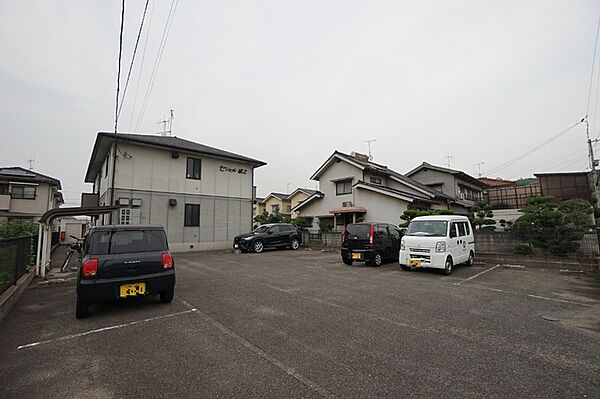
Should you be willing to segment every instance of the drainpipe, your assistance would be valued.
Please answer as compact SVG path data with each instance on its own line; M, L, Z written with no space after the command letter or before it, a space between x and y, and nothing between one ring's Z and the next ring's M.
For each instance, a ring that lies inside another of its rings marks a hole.
M36 267L35 271L36 271L35 275L39 276L41 272L41 266L40 268L41 263L42 249L42 240L43 230L42 223L39 223L38 234L37 248L36 257Z

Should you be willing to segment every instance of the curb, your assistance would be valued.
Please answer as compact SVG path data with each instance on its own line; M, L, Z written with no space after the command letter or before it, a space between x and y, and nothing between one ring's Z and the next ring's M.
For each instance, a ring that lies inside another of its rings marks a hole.
M3 292L0 296L0 321L2 321L19 299L22 295L24 291L29 285L33 279L34 275L34 271L32 267L29 272L26 273L18 279L16 283Z

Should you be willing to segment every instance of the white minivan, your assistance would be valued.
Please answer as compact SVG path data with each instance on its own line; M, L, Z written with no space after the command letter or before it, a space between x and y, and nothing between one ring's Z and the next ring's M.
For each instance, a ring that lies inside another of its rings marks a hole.
M473 230L469 220L466 216L452 216L440 215L438 216L427 216L415 217L410 223L401 241L401 247L399 255L399 263L404 270L410 270L414 268L429 268L442 269L446 275L450 274L454 265L460 264L473 265L475 250Z

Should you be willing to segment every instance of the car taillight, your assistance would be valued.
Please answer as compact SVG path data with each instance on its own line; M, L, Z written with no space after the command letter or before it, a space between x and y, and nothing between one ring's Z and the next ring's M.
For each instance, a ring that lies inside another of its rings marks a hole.
M82 266L82 270L81 273L83 278L93 278L97 277L98 267L98 260L97 258L93 258L84 262Z
M173 259L170 253L163 253L162 256L162 261L163 269L169 269L173 268Z
M370 224L369 237L369 243L372 244L373 244L374 240L374 225L372 224Z

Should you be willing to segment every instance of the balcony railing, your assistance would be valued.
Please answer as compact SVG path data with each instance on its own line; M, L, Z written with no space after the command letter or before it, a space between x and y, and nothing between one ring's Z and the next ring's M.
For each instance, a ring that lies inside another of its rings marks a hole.
M0 194L0 210L9 210L10 208L10 204L11 198L10 194Z

